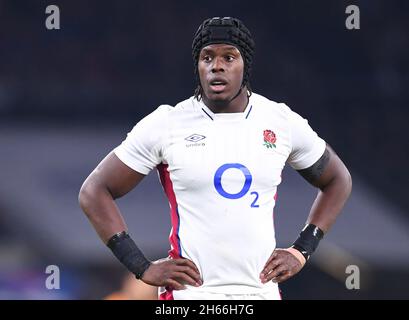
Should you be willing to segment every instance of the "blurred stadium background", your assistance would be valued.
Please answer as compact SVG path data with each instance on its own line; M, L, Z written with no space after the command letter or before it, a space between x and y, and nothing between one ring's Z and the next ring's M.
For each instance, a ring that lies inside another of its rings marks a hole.
M305 269L299 275L282 285L284 299L409 299L409 179L408 168L409 150L407 129L409 92L409 1L228 1L206 3L190 1L35 1L0 1L0 299L100 299L118 288L125 271L101 242L78 206L77 195L82 182L101 159L122 140L135 123L162 103L174 104L191 95L194 88L191 43L194 32L203 19L213 16L234 16L242 19L253 33L257 47L252 83L253 90L277 101L284 102L309 120L313 127L333 146L351 170L354 182L353 193L341 216ZM151 259L167 256L170 223L168 204L153 171L137 188L119 202L133 237ZM296 237L306 218L316 191L310 187L293 171L285 170L275 213L278 244L287 247ZM58 5L61 11L61 29L50 31L45 28L45 7L51 4ZM345 28L345 8L350 4L358 5L361 12L361 29L350 31ZM45 269L48 265L58 265L61 273L61 290L47 290ZM347 265L357 265L360 269L360 290L348 290L345 285Z

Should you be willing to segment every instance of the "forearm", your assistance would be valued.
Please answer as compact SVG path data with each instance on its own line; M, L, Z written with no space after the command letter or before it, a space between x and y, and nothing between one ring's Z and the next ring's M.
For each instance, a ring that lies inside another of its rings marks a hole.
M336 177L327 185L319 190L318 194L312 206L307 222L308 223L315 225L321 229L325 233L329 230L334 223L337 217L340 213L351 192L352 186L351 178L347 170L343 174Z
M115 234L122 231L127 230L126 224L122 217L121 213L108 189L101 186L95 181L88 179L87 180L82 187L79 196L79 202L82 209L95 229L101 239L105 243Z

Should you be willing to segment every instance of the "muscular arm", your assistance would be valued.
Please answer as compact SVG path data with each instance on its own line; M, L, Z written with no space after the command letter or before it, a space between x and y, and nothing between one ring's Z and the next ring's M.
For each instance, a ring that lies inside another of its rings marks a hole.
M124 195L134 188L145 176L131 169L121 162L112 151L96 168L85 181L81 188L79 195L79 202L81 207L94 227L101 239L105 244L115 234L124 231L128 231L126 225L118 208L115 203L115 199ZM141 280L150 285L157 286L169 286L177 290L185 289L185 284L197 286L202 284L201 276L197 267L192 261L184 258L177 259L163 259L153 262L145 271ZM130 256L136 256L132 251ZM128 267L126 263L123 264Z
M307 222L309 224L313 224L318 227L325 233L332 226L350 194L352 186L352 181L349 172L343 163L331 148L327 146L325 152L315 164L308 168L298 171L308 182L319 189L318 194L312 206ZM302 268L306 261L299 251L293 248L286 249L276 249L270 257L264 267L260 275L262 284L272 280L276 282L283 282L299 272Z
M134 188L134 187L146 176L131 169L121 162L115 154L112 152L106 156L106 157L88 177L83 184L79 193L79 202L82 209L94 227L101 239L105 243L115 234L128 229L118 208L114 200L124 195Z
M308 168L298 171L308 182L319 189L318 194L311 208L307 223L317 225L324 233L328 231L335 221L342 209L351 192L352 186L352 181L350 173L341 160L331 148L327 145L326 149L323 155L315 164Z

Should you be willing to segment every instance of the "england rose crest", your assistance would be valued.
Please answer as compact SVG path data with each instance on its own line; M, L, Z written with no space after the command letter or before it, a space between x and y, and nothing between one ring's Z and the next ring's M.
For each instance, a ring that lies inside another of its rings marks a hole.
M271 130L264 130L263 134L264 140L264 141L263 145L267 147L268 148L276 148L275 142L277 141L275 133Z

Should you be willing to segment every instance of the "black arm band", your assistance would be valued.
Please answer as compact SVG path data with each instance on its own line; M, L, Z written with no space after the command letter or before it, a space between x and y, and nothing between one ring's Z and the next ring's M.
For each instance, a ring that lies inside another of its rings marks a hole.
M136 275L137 280L141 278L146 270L152 263L146 258L126 231L124 231L114 235L108 240L107 245L112 251L118 260L131 272Z
M319 242L324 236L324 232L318 227L312 224L307 224L301 232L298 238L292 246L294 248L302 253L307 261L318 246Z

